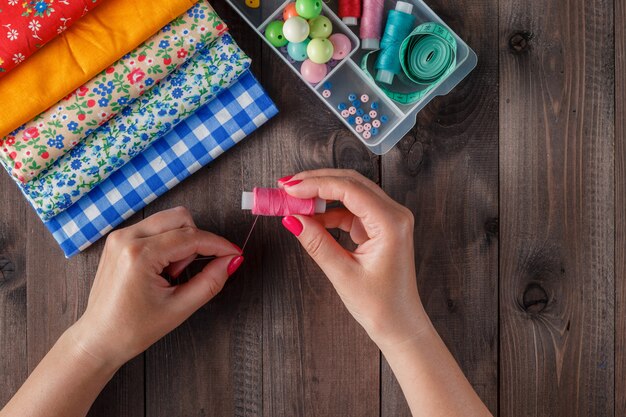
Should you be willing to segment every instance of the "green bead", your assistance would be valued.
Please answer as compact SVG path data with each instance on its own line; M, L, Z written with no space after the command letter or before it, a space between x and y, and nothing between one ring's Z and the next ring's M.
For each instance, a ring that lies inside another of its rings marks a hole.
M319 16L314 18L309 21L309 25L310 29L309 36L312 38L328 38L332 33L332 24L330 20L325 16Z
M299 16L307 19L311 19L319 16L322 10L322 0L296 0L296 10Z
M334 48L330 40L322 38L315 38L308 44L307 49L307 53L311 61L318 64L324 64L328 62L332 57L334 50Z
M307 53L307 47L310 42L309 38L304 41L299 43L295 43L291 42L288 44L287 49L289 56L296 61L300 62L306 60L308 56Z
M284 36L283 32L283 28L284 22L280 21L274 21L269 23L265 30L265 36L268 41L274 46L278 48L282 47L288 44L288 40Z

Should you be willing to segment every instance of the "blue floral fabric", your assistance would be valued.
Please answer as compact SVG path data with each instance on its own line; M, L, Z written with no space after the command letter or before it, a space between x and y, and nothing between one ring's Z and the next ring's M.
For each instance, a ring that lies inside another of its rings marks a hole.
M250 67L250 60L229 35L224 33L217 41L208 47L198 48L198 52L188 61L124 109L116 116L90 134L86 139L61 158L34 180L20 186L40 217L45 221L64 211L79 199L145 149L155 140L163 136L200 107L231 86Z

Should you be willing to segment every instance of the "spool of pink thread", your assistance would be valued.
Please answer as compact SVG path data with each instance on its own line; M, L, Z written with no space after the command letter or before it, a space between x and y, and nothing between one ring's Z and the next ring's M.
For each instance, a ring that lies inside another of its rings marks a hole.
M360 30L361 45L364 50L375 50L379 49L379 45L382 33L383 18L384 10L384 0L363 0L362 7L362 14Z
M267 188L254 188L252 192L242 192L242 209L247 210L252 210L252 214L264 216L287 216L297 214L311 216L317 213L324 213L326 210L326 201L318 198L304 199L298 199L287 194L283 189Z

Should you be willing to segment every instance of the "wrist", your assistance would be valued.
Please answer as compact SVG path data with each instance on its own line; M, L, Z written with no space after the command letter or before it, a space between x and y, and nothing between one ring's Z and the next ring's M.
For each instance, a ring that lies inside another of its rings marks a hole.
M430 334L434 329L431 322L420 303L407 309L394 317L390 315L385 321L368 332L371 338L383 353L387 351L403 347Z
M80 361L87 364L93 368L106 373L114 374L127 360L118 358L113 351L104 344L99 341L97 335L85 320L81 318L65 332L63 336L70 345L71 353Z

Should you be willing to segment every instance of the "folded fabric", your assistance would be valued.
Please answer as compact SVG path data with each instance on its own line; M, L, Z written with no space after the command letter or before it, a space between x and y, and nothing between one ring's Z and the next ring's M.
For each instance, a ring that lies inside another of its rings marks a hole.
M229 34L224 34L210 47L203 48L188 61L109 121L97 129L92 134L57 161L38 177L22 186L27 197L42 219L47 220L66 209L148 146L225 89L231 86L250 65L250 60L237 45Z
M161 29L158 33L55 105L0 141L0 155L13 170L13 175L22 182L29 181L72 148L99 126L104 123L187 60L199 49L211 44L228 28L206 0L201 0L199 3Z
M49 41L63 32L91 9L97 5L99 0L63 0L59 1L51 0L6 0L0 9L0 27L6 32L6 36L0 36L0 77L23 61Z
M255 130L278 112L277 108L251 73L247 72L229 89L223 92L165 136L157 141L68 209L45 224L68 258L84 250L126 219L215 159Z
M154 34L161 28L195 4L196 0L106 0L76 22L66 31L49 42L35 54L0 79L0 100L2 107L0 114L0 137L4 137L17 128L46 110Z

